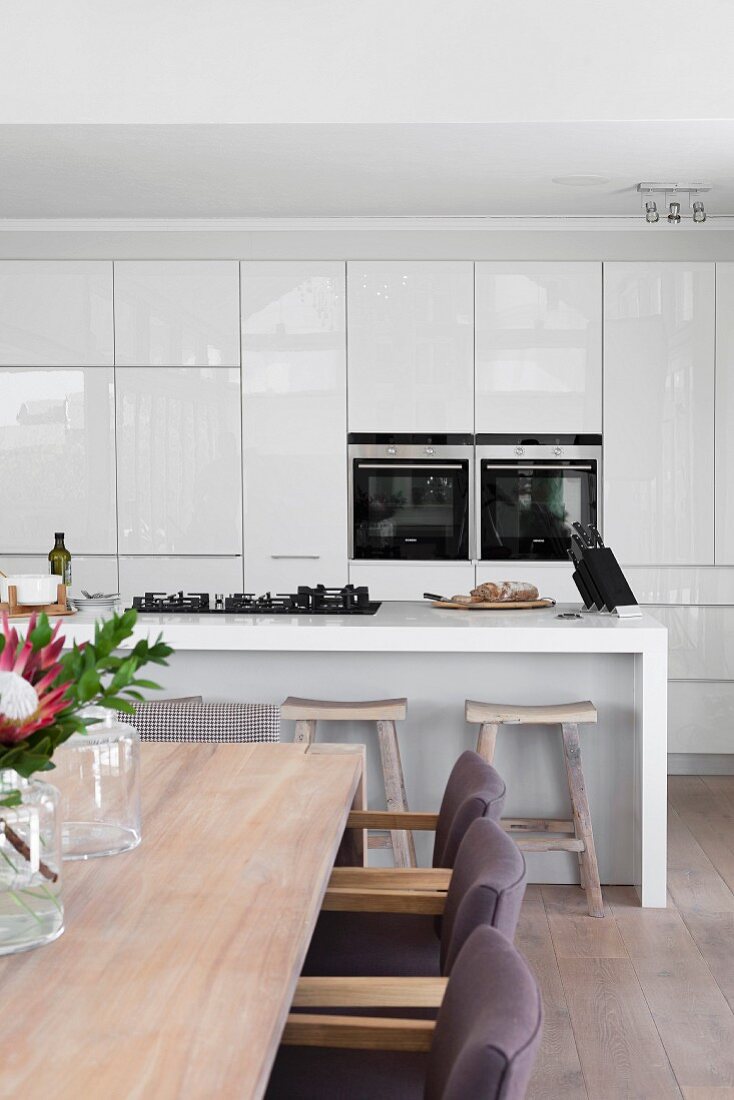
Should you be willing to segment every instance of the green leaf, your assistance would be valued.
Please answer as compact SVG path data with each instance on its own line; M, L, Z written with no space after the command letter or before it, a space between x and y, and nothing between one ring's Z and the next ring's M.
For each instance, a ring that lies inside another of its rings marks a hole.
M1 800L0 798L0 807L13 807L19 805L22 799L21 792L18 790L12 790L7 792Z
M101 691L101 682L96 668L88 666L82 674L77 685L77 694L80 699L87 702L93 699Z
M38 650L49 644L51 640L52 630L46 613L41 613L34 628L28 635L34 650Z
M130 714L135 714L135 707L128 701L122 698L109 696L99 701L100 705L112 709Z

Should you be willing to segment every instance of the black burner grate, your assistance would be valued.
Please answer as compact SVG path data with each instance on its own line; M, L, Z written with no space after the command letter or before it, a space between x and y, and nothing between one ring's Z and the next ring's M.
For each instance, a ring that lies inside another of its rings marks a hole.
M370 600L368 587L349 585L339 588L327 588L321 584L314 587L300 586L294 594L268 593L258 596L251 593L217 594L213 598L206 592L183 593L146 592L143 596L134 596L132 605L138 612L164 614L181 613L281 614L343 615L374 615L380 606L379 602Z

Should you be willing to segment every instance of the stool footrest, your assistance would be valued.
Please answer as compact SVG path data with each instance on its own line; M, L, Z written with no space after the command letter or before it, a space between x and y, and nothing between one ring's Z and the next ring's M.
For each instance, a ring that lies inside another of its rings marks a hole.
M503 818L500 823L505 831L543 832L552 833L575 833L573 821L536 818Z
M581 852L585 851L584 841L576 838L552 837L523 837L516 838L517 847L524 851L537 852L560 851Z

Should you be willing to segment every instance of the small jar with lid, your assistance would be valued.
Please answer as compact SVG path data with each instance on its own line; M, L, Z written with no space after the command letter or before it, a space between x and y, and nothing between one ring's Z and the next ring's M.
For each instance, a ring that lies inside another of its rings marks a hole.
M93 707L84 712L84 717L98 719L83 733L77 733L58 748L54 756L55 770L52 778L61 793L62 839L62 852L64 860L77 860L117 854L136 847L141 839L140 768L140 739L135 727L119 719L117 712L101 707Z

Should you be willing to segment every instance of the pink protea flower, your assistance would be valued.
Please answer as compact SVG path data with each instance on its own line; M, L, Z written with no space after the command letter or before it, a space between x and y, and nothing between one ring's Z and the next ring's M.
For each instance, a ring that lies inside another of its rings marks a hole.
M0 656L0 744L7 746L22 741L37 731L53 723L57 715L69 705L65 697L69 682L53 687L61 669L58 659L63 648L64 638L58 636L60 621L54 626L49 644L34 651L30 637L37 623L36 613L31 616L26 636L22 643L15 628L11 627L6 613L1 619L6 642Z

